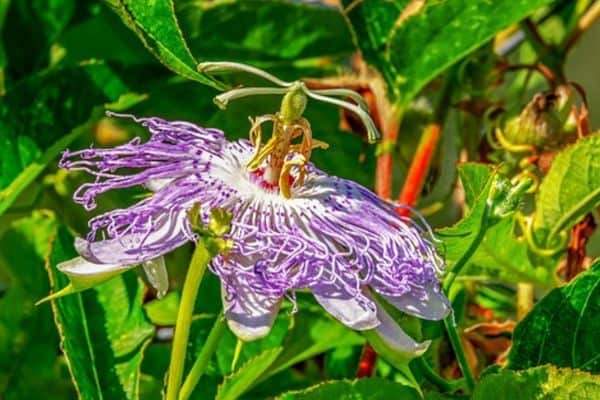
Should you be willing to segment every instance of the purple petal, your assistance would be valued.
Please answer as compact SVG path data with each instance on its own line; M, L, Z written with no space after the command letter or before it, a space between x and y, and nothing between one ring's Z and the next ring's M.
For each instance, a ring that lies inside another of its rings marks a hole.
M167 216L146 232L123 234L116 238L97 241L89 241L78 237L75 242L75 246L78 253L91 262L101 264L108 264L129 265L136 264L156 258L180 246L190 239L186 234L187 224L187 212L183 210L176 214Z

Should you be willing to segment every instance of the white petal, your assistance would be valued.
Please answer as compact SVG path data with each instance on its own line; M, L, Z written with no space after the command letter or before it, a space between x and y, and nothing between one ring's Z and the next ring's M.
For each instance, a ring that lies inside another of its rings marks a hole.
M380 324L375 311L376 305L369 299L363 296L363 303L359 302L357 298L346 294L339 293L324 293L319 290L318 294L313 292L315 299L320 303L323 308L341 322L352 329L361 330L373 329Z
M142 264L143 269L150 284L156 291L159 299L163 297L167 293L169 286L169 281L164 259L165 258L161 256L154 259L147 261Z
M250 341L262 338L269 333L273 324L281 303L281 298L268 297L257 293L245 285L241 284L235 286L235 298L227 300L227 292L224 284L222 287L223 304L225 309L225 316L228 322L228 326L237 337L244 341Z
M96 284L106 280L127 270L133 267L114 264L98 264L90 262L81 257L76 257L76 258L57 264L57 269L66 274L71 281L74 287L78 289L89 288Z
M419 356L426 351L431 341L427 341L420 343L416 341L404 332L398 324L381 306L378 306L378 310L377 315L381 324L374 329L380 339L384 342L386 346L394 352L402 354L411 357Z
M169 184L175 180L174 178L159 178L157 179L151 179L145 182L144 185L147 189L153 192L157 192L158 191Z
M446 317L449 313L451 309L448 299L444 296L438 288L428 287L414 293L409 293L399 297L383 296L385 300L396 307L400 310L406 313L423 319L432 320L440 320Z

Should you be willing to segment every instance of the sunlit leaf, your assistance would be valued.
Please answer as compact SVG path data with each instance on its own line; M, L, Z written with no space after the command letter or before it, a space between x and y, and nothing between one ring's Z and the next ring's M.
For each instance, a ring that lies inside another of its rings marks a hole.
M144 44L163 64L174 72L189 79L213 86L216 83L196 71L197 61L191 53L181 32L174 10L174 6L172 0L105 0L120 15L126 25L130 27L137 34Z
M385 1L373 0L357 1L343 0L344 4L355 33L356 41L368 61L380 69L395 96L405 102L409 101L430 81L453 64L491 39L496 33L526 17L537 9L552 2L551 0L453 0L429 2L417 2L406 0Z
M519 371L504 370L498 373L486 375L476 387L472 399L477 400L485 400L492 399L503 400L526 399L552 399L556 400L579 399L595 399L600 391L600 378L596 375L567 368L557 368L553 366L543 366Z
M216 2L200 2L192 0L175 0L175 9L185 36L193 53L200 59L204 58L241 61L250 63L271 64L285 60L296 63L300 59L307 59L328 56L337 57L350 54L354 49L348 28L339 9L320 5L281 0L272 0L256 2L242 1Z
M600 202L600 134L596 133L582 139L560 152L553 161L551 167L540 186L536 201L536 212L534 220L534 227L546 237L547 244L551 245L552 239L562 231L570 228L587 213L594 209Z
M334 399L339 400L385 400L392 399L415 400L421 399L421 397L414 389L395 382L379 378L370 378L351 381L334 381L326 382L304 390L285 393L277 399L282 400L330 400Z
M143 285L134 273L126 273L86 291L65 297L52 302L55 319L61 338L61 345L69 363L70 371L77 390L83 398L137 399L139 392L140 370L143 351L154 331L153 326L147 321L142 307ZM63 226L59 228L48 258L47 267L53 290L58 290L67 284L68 278L56 269L56 264L76 255L73 245L73 237Z
M582 273L576 280L560 288L556 288L543 298L523 320L518 324L513 337L513 344L509 356L509 368L514 369L524 369L549 363L561 367L575 368L596 373L600 372L600 343L597 339L597 334L600 330L600 320L598 316L600 309L600 262L596 262L589 272Z
M261 375L266 370L271 366L283 349L279 347L267 350L253 358L243 365L232 374L226 377L220 386L217 393L216 400L235 400L245 392Z

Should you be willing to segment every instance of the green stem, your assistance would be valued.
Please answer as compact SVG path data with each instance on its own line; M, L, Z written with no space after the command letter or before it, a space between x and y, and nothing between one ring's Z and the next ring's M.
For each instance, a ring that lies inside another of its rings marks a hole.
M469 394L473 389L475 385L474 381L474 377L469 365L457 330L456 325L453 319L453 314L452 314L444 320L444 324L448 334L449 339L460 367L466 383Z
M178 393L181 383L185 361L187 345L195 302L202 278L209 262L213 258L214 254L207 246L206 241L211 239L201 238L197 244L188 269L184 284L176 322L168 376L166 396L166 400L177 400Z
M444 292L448 295L450 289L456 278L480 245L484 237L488 227L490 208L487 204L481 218L479 230L467 249L449 272L444 281L443 288Z
M433 369L422 356L414 360L417 365L421 373L425 378L428 381L437 387L440 391L445 392L450 392L455 389L455 385L445 379L439 375Z
M219 342L225 330L226 324L222 311L217 317L201 350L182 386L179 395L179 400L187 400L190 396L206 370L213 354L215 353Z
M490 206L486 204L486 206L482 214L479 230L467 249L456 263L444 281L443 290L448 295L454 281L464 267L480 245L484 237L487 230L489 221ZM444 321L444 323L447 333L458 363L465 380L469 393L474 389L474 377L466 358L465 352L459 337L454 319L454 315L452 312Z

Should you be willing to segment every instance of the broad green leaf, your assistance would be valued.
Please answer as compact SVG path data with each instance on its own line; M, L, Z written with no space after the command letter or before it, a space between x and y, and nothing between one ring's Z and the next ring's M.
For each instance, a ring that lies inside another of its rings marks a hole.
M551 167L540 186L536 199L536 212L534 220L534 228L546 234L546 244L551 246L553 238L562 231L571 228L581 218L600 204L600 132L582 139L560 152L554 159Z
M74 67L56 69L35 75L13 87L4 97L0 105L0 215L14 202L16 198L69 144L83 133L90 130L90 125L84 125L94 114L98 118L100 109L94 113L94 109L108 103L118 102L120 96L126 93L128 89L118 76L106 64L94 62Z
M557 368L553 366L543 366L519 371L503 370L499 373L486 375L477 385L473 394L473 400L486 400L490 399L501 400L527 399L532 400L551 399L555 400L592 399L598 398L600 391L600 377L584 372L567 368Z
M187 46L177 21L172 0L105 0L132 30L137 34L149 51L153 53L161 63L174 72L182 76L214 87L218 87L217 83L196 71L197 62Z
M89 290L52 301L56 324L60 332L62 348L69 363L69 368L78 392L82 398L107 399L138 399L142 353L154 331L154 327L147 321L142 306L143 286L135 274L131 272L114 278ZM73 237L64 227L60 226L48 258L47 267L53 291L57 291L68 283L68 278L56 269L57 263L76 256L73 246Z
M49 288L48 280L44 270L44 258L49 250L49 244L56 231L56 221L50 213L35 212L32 216L15 221L9 227L0 240L0 276L6 275L9 279L0 296L0 391L4 400L24 400L30 398L32 393L43 393L45 398L54 400L69 398L73 395L71 384L67 376L61 376L59 367L64 361L57 351L59 339L52 321L52 314L49 306L37 307L33 303L48 293Z
M468 179L465 177L470 177L466 186L472 185L473 188L478 187L480 191L476 196L473 192L471 196L475 199L468 214L453 226L437 230L437 235L443 242L443 248L447 270L452 270L455 265L464 257L466 252L472 249L476 241L481 241L487 227L489 217L488 202L488 197L493 184L495 174L490 173L483 185L483 180L479 173L480 171L474 168L461 166L459 168L462 179ZM471 178L470 171L478 171Z
M240 397L247 389L253 385L256 381L273 363L277 358L283 349L280 347L267 350L255 357L251 359L245 364L238 369L231 375L227 376L219 387L216 398L216 400L234 400Z
M575 368L596 373L600 372L600 343L597 339L597 334L600 330L600 320L598 316L600 309L600 262L596 262L590 271L581 274L572 282L560 288L556 288L543 298L523 320L517 325L513 337L513 345L509 354L508 366L512 369L524 369L549 363L561 367Z
M367 60L381 70L395 97L407 103L430 81L453 64L491 39L497 33L509 26L520 21L537 9L552 2L551 0L451 0L431 2L420 2L405 0L398 0L386 2L377 0L367 0L359 2L344 0L344 5L355 34L355 40L363 52Z
M175 0L175 9L185 36L193 53L202 58L238 61L250 63L270 64L285 60L296 63L300 60L326 56L338 57L352 53L354 49L348 28L339 9L285 0L209 2L200 2L192 0Z
M414 400L418 400L422 398L414 389L392 381L379 378L369 378L352 381L334 381L326 382L304 390L285 393L277 399L282 400L368 400L387 400L391 399Z

